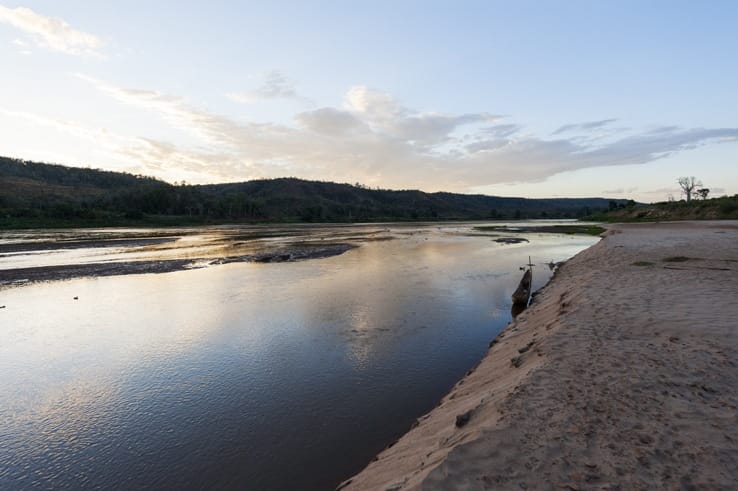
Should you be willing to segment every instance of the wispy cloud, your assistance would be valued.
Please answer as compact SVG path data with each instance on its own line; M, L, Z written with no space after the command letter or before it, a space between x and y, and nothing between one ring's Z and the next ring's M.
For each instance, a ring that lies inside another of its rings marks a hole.
M23 7L11 8L0 6L0 23L8 24L26 33L37 46L71 55L102 56L100 50L104 44L102 40L94 35L74 29L67 22L62 19L44 16L39 14L28 8ZM14 40L15 45L23 46L24 40Z
M504 123L506 124L498 124L484 128L482 132L497 138L506 138L511 136L517 133L522 130L522 126L517 124Z
M12 110L0 107L0 115L3 115L26 121L35 125L50 127L60 132L70 136L83 139L99 144L109 144L113 143L118 146L129 145L135 142L135 139L114 134L102 128L92 128L77 121L60 119L40 115L28 112Z
M29 48L29 43L20 39L16 38L10 43L18 49L18 53L25 55L30 55L33 53L32 52Z
M606 196L609 195L618 195L627 194L629 195L635 193L640 188L636 187L632 187L626 188L621 187L619 188L607 190L602 191L602 194Z
M556 135L569 132L580 131L589 131L599 129L612 123L618 120L612 118L602 120L587 122L571 124L567 124L562 126L552 133L552 135Z
M545 138L521 132L521 126L489 113L449 114L417 111L404 106L388 94L360 86L347 90L342 107L325 107L296 113L293 124L242 122L195 106L186 99L154 91L119 87L81 74L79 77L119 102L157 114L171 126L187 132L186 144L157 140L138 134L118 152L141 165L143 171L165 177L182 169L190 173L192 182L235 181L261 177L296 176L345 182L362 182L385 187L467 191L484 185L519 182L539 182L558 173L596 167L643 164L707 144L736 141L738 128L693 128L663 127L658 130L631 131L597 140L559 137Z
M261 101L282 99L293 100L308 104L312 104L311 100L301 95L297 92L295 83L282 72L277 70L273 70L264 76L262 85L253 90L226 94L228 98L235 102L249 104Z

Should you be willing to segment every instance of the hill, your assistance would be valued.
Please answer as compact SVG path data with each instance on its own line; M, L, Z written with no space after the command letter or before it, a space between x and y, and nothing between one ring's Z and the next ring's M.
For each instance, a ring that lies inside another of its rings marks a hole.
M283 178L211 185L174 185L154 178L123 173L32 162L0 157L0 228L39 226L93 226L147 224L185 224L251 222L353 222L417 220L468 220L546 218L576 218L607 210L612 201L602 198L582 198L532 199L446 193L427 193L415 190L393 190L371 189L364 186Z
M680 201L662 202L650 204L632 204L628 206L615 206L606 212L594 214L586 218L594 221L617 222L640 222L694 220L705 220L738 219L738 194L731 197L727 196L709 199L693 199L689 204L685 200Z

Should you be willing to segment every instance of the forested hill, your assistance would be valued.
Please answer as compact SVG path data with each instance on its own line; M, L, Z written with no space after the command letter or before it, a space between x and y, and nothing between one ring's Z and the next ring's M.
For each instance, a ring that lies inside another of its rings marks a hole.
M295 221L306 222L358 222L392 220L512 219L525 218L576 218L607 209L610 205L610 200L599 198L565 199L527 199L444 193L427 193L411 190L398 191L373 189L355 185L284 178L212 185L174 185L152 178L114 172L24 161L0 157L0 226L7 227L39 224L46 225L113 225L135 223L206 223Z

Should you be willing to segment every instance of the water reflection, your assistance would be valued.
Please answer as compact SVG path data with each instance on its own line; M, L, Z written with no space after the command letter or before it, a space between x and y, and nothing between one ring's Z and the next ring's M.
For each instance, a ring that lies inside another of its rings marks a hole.
M489 341L509 320L510 295L519 281L517 267L533 255L534 261L563 260L595 241L590 238L527 235L531 243L503 246L484 236L468 237L469 226L373 226L364 227L259 229L262 237L247 239L254 230L228 229L224 235L259 248L291 241L321 241L351 237L361 245L339 256L305 262L270 264L238 263L163 274L86 278L0 289L0 337L0 488L53 487L328 489L361 467L388 442L407 429L414 418L431 408L449 387L481 357ZM211 229L182 233L186 251L195 243L228 242ZM122 251L95 254L159 254L164 247L170 257L179 257L169 243L161 243ZM534 277L534 289L544 284L550 271ZM391 236L396 240L363 240Z
M523 304L512 304L510 311L510 313L513 319L514 319L527 308L527 305Z

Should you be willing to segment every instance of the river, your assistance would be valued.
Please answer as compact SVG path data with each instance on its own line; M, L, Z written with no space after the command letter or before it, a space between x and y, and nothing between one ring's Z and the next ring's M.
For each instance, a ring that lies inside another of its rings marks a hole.
M336 226L260 226L138 230L134 229L0 232L0 488L294 489L331 489L364 466L376 453L407 430L415 419L432 408L455 382L483 356L489 343L510 320L510 297L530 256L534 264L534 289L543 285L552 274L545 263L565 260L597 241L595 237L529 233L519 235L530 241L513 245L494 242L501 234L476 230L474 223L340 225Z

